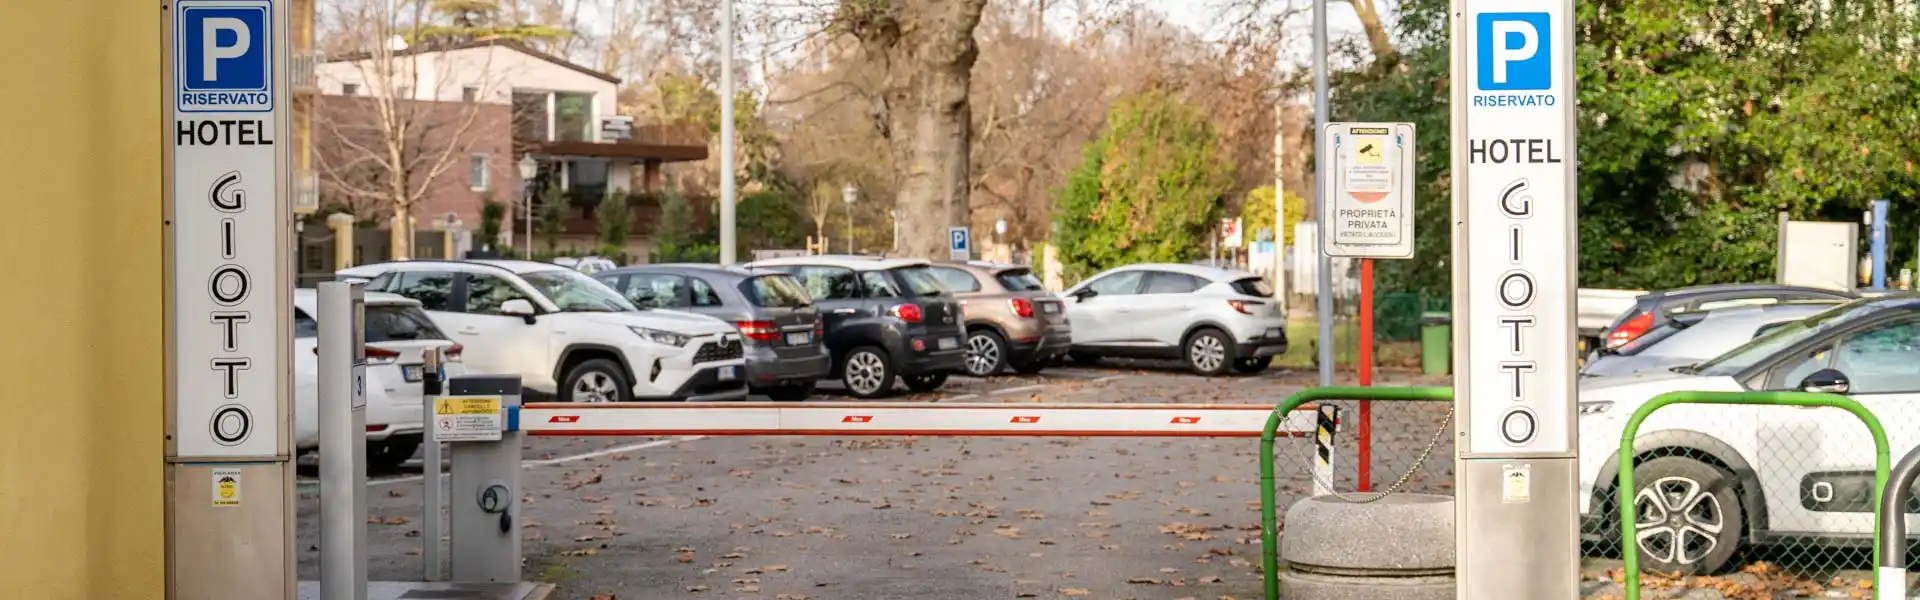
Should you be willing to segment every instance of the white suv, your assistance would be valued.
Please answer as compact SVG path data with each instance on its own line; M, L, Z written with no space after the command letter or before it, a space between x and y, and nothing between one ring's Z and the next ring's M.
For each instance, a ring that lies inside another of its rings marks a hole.
M716 400L742 398L748 393L741 371L745 362L741 337L732 324L708 316L669 310L641 311L620 294L584 274L556 265L514 260L454 261L417 260L366 265L338 271L340 277L368 279L367 290L396 293L420 301L435 321L465 347L465 361L469 372L520 376L527 390L565 402L618 402L640 400Z
M364 326L367 359L366 416L367 464L371 470L391 470L411 458L422 441L422 383L423 352L430 348L442 348L448 362L443 369L449 376L465 374L461 346L450 340L421 309L418 301L390 294L370 293L365 297ZM295 437L297 451L304 453L319 448L317 401L317 292L303 287L294 291Z
M1211 376L1232 371L1248 375L1269 368L1273 357L1287 352L1286 317L1278 311L1271 288L1260 276L1246 272L1203 266L1175 264L1140 264L1117 268L1099 274L1067 290L1068 312L1073 324L1070 359L1085 363L1107 356L1145 358L1181 358L1194 372Z

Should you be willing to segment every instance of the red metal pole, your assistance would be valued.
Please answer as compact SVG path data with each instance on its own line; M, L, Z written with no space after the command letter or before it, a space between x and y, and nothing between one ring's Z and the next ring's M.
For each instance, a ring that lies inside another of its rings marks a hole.
M1359 343L1357 362L1359 385L1363 387L1371 386L1373 374L1373 259L1362 258L1360 272ZM1358 492L1371 491L1371 401L1362 399L1359 403L1357 464Z

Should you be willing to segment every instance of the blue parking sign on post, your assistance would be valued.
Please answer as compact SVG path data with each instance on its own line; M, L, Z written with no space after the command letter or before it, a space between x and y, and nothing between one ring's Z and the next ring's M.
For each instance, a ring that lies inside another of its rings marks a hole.
M273 108L273 22L271 0L179 0L175 29L177 107L182 112L271 112Z
M968 228L960 226L949 227L949 239L950 259L956 261L964 261L971 259L970 234Z

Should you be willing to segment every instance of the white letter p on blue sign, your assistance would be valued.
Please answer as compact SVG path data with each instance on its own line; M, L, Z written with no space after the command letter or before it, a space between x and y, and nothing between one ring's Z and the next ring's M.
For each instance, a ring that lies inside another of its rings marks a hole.
M202 40L205 45L203 49L202 71L206 80L219 81L219 65L222 60L244 57L250 48L249 29L246 22L236 18L210 17L201 20L204 32ZM223 32L231 32L230 43L222 46Z

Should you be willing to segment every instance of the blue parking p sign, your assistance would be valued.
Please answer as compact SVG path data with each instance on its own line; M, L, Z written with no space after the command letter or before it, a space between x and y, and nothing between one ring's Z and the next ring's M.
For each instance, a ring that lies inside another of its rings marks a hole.
M271 0L178 0L173 35L175 58L174 78L177 90L177 108L182 112L269 112L273 110L273 71L274 37Z
M970 245L970 233L966 227L955 226L949 228L950 248L950 259L958 261L968 260L971 256Z

